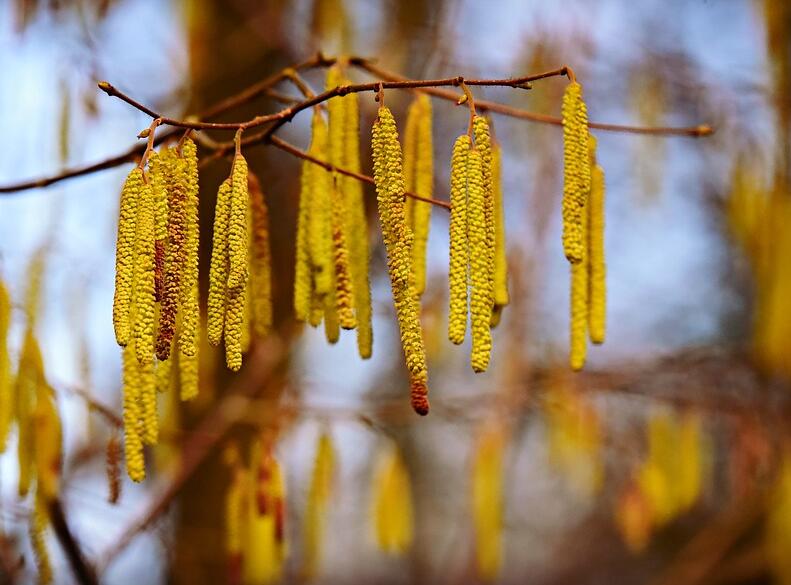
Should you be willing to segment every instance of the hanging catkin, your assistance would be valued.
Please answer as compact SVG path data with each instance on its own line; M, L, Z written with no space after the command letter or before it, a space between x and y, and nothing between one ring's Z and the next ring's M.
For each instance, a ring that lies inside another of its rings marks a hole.
M226 289L227 300L223 334L225 342L226 366L233 371L238 371L242 364L242 340L244 329L250 325L245 323L247 297L249 293L248 287L249 267L249 208L248 169L246 161L240 153L234 159L231 177L231 190L229 206L228 247L228 277Z
M132 343L125 347L122 354L123 370L123 409L124 431L124 447L127 473L132 481L139 482L145 479L145 468L142 439L138 429L141 418L140 397L141 390L138 373L138 365Z
M588 258L583 257L582 261L570 265L571 279L570 306L570 364L573 370L581 370L586 360L588 324ZM583 237L585 231L583 227Z
M322 300L334 286L334 266L332 250L331 209L331 174L324 169L316 165L312 165L313 176L310 181L311 195L308 199L311 205L308 217L308 243L314 283L314 294ZM327 126L320 111L314 111L312 126L312 139L309 153L313 156L322 160L327 160Z
M14 402L15 408L14 417L17 423L17 455L19 471L18 486L18 495L23 498L28 492L33 478L35 454L35 442L33 418L36 394L43 379L43 363L39 346L32 330L28 327L25 334L19 358L19 362L14 391L15 397Z
M476 547L476 562L478 574L483 581L488 582L496 580L502 563L503 533L503 453L505 445L505 437L500 427L483 430L479 438L472 471L472 497Z
M182 354L191 357L196 355L198 340L198 328L200 317L198 297L199 263L199 194L197 149L195 144L190 138L186 138L182 146L182 155L185 167L186 183L186 197L185 206L187 235L185 245L184 271L181 280L181 309L182 317L179 335L179 346Z
M315 177L314 169L315 165L311 161L302 161L299 204L297 222L297 232L295 248L295 270L293 300L294 310L296 319L303 322L308 321L310 316L313 280L311 261L308 239L308 227L312 201L313 185Z
M372 314L369 269L369 253L368 228L363 189L360 182L350 177L343 177L346 182L345 191L345 198L348 217L348 224L350 264L353 287L354 306L356 311L358 352L361 358L366 359L372 355ZM359 117L358 93L353 93L344 97L346 112L344 120L344 167L354 172L360 172Z
M111 504L117 504L119 500L121 491L120 463L121 451L120 441L116 432L113 432L107 444L106 451L106 473L108 485L108 496L107 501Z
M323 540L325 519L328 503L332 490L335 462L334 450L331 438L328 434L324 433L318 439L303 521L304 549L303 578L310 579L316 576L321 560L321 545Z
M8 334L11 318L11 299L4 282L0 278L0 453L5 452L7 436L11 425L14 408L14 399L12 373L8 350Z
M381 549L390 554L403 554L409 549L413 538L413 513L412 496L409 473L399 449L394 445L391 449L380 455L373 480L372 514L377 542Z
M353 329L356 325L354 306L353 284L350 265L349 240L349 220L347 211L346 191L347 181L341 176L333 172L330 189L333 254L335 277L335 304L339 325L345 329ZM328 141L327 160L336 167L345 168L346 163L345 156L346 152L344 143L346 131L347 101L342 97L336 96L327 101L328 119ZM329 90L341 85L344 81L340 67L336 65L328 69L325 88Z
M231 177L231 192L229 210L228 241L228 275L227 286L229 294L246 288L248 278L249 262L248 256L249 242L248 225L249 201L248 178L248 165L243 155L237 154L234 159Z
M429 96L421 93L414 102L418 109L417 121L415 131L415 146L414 179L412 187L407 183L407 189L425 198L433 199L433 186L434 174L432 124L432 108ZM407 209L411 212L408 221L413 230L414 238L412 249L412 259L415 276L415 289L418 296L423 294L426 284L426 252L432 204L425 201L410 198Z
M165 360L169 358L176 325L176 320L182 295L181 285L182 275L188 272L187 262L188 216L188 195L189 183L187 163L173 151L169 157L165 166L167 190L167 242L164 281L160 298L159 328L157 333L156 354L158 359Z
M35 466L37 482L36 495L50 501L59 495L59 491L62 457L62 440L60 420L52 391L44 376L42 369L36 391L36 403L32 419L35 448Z
M493 307L494 269L495 231L494 180L492 165L492 144L488 119L481 116L475 116L473 122L475 149L481 153L481 163L484 198L485 237L486 245L486 260L488 265L487 286L488 303L489 307L488 311L491 312Z
M468 157L471 145L470 137L465 134L458 137L454 145L451 162L450 187L451 211L449 234L449 313L448 336L450 341L457 345L463 342L467 326L468 262L467 217L467 185Z
M380 222L388 258L388 268L395 308L398 319L403 347L412 388L411 403L414 410L421 415L427 414L429 408L426 383L427 371L421 324L419 320L411 263L412 232L406 224L404 212L405 191L401 152L395 120L387 107L381 106L373 128L373 148L374 170Z
M218 191L215 209L212 254L210 263L209 290L207 313L207 330L209 342L215 346L219 345L223 333L226 308L226 290L228 275L228 242L229 214L231 198L231 182L230 177L222 183Z
M249 300L251 311L251 323L252 329L259 338L265 337L270 331L272 324L271 258L269 227L269 213L265 198L258 179L254 174L248 174L250 202L250 222L251 226L250 243L250 267Z
M117 236L115 266L116 270L113 309L113 321L116 340L120 346L125 346L129 341L131 333L131 326L129 315L132 298L135 268L135 253L137 226L138 206L144 184L143 171L136 166L129 174L122 189L120 201L119 221Z
M590 198L588 204L588 247L589 269L589 333L591 341L596 344L604 343L606 324L606 266L605 261L604 238L605 221L604 217L605 195L605 176L602 167L596 163L595 154L595 140L591 135L591 141L593 149Z
M507 265L506 246L501 168L501 150L499 144L494 144L492 150L492 177L494 197L494 226L495 232L493 274L493 310L491 322L492 327L496 327L499 323L503 309L509 302L509 296L507 282Z
M492 344L490 325L491 318L490 269L488 262L485 202L486 198L483 174L483 157L479 149L475 148L469 151L467 177L468 185L467 224L471 291L470 296L470 312L472 337L471 366L476 373L484 372L488 367Z
M154 258L155 298L156 302L161 302L163 292L166 254L168 211L168 189L167 180L168 168L173 160L171 149L165 148L159 153L152 151L149 156L148 163L149 173L148 177L152 187L154 204L154 243L155 249Z
M586 221L585 209L590 187L590 167L588 151L588 134L587 109L582 97L582 88L578 82L572 82L567 85L562 101L562 113L564 144L564 182L562 210L563 214L563 242L564 252L570 263L578 263L583 261L585 254L585 240L583 236L583 226Z
M155 321L155 284L154 207L153 190L150 181L141 188L139 200L137 226L137 234L135 246L134 298L135 308L135 349L138 362L142 364L152 361L154 351Z

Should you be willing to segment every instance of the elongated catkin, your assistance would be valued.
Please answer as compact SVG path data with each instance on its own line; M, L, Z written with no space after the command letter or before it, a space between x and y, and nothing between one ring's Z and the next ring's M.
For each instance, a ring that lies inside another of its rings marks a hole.
M467 215L467 185L468 157L471 144L469 136L465 134L458 137L454 145L451 162L450 187L451 212L449 234L449 313L448 336L450 341L457 345L463 342L467 326L468 298L468 262Z
M433 199L434 163L433 159L432 110L431 101L428 95L420 94L416 99L419 109L419 114L415 131L415 143L416 155L414 165L414 183L413 192L425 198ZM421 296L425 290L426 284L426 253L432 204L415 199L410 199L411 215L410 224L413 230L414 238L412 249L412 258L415 275L415 287L417 296Z
M353 329L356 325L356 320L354 310L353 285L350 266L349 250L347 244L346 231L344 227L346 214L344 196L340 189L341 182L339 176L334 176L334 186L331 192L332 229L335 282L335 307L339 324L343 329Z
M189 181L186 161L173 152L165 166L167 190L167 243L164 280L160 296L160 310L156 346L156 355L159 360L165 360L169 358L176 325L176 320L182 298L181 281L182 275L189 271L187 265L188 226L189 220L188 213Z
M132 301L135 266L135 251L137 228L138 206L144 184L143 171L136 166L128 175L121 192L118 230L117 235L115 269L116 267L113 309L113 321L116 340L120 346L125 346L129 341L132 330L129 317L130 308Z
M588 218L589 280L589 332L591 341L596 344L601 344L605 341L606 319L606 269L604 245L604 230L605 178L603 168L597 164L592 171L591 189Z
M564 183L562 211L563 215L563 243L565 256L572 263L582 262L585 255L585 241L583 237L583 226L586 217L585 208L590 188L590 167L588 151L588 136L587 109L582 97L582 88L578 82L572 82L567 85L563 98L562 113L564 144Z
M228 274L227 287L230 293L246 288L249 274L249 260L248 256L249 246L249 217L248 165L243 155L238 154L234 159L231 177L231 195L229 212L228 237Z
M182 314L181 327L179 335L179 347L183 355L192 357L196 354L198 341L198 330L200 315L198 300L199 260L198 256L200 227L199 222L199 195L197 147L191 139L187 137L182 146L182 155L184 159L187 189L185 206L187 235L185 245L185 252L184 271L181 282L181 310Z
M154 195L152 186L149 182L142 187L139 201L135 258L134 291L135 315L135 349L138 362L143 364L153 359L156 324L155 319L155 256L154 233Z
M315 176L314 169L315 165L308 160L302 162L301 169L299 203L297 221L297 233L295 247L295 269L293 299L294 312L297 320L305 322L309 320L313 283L313 279L308 236L309 215L311 211L313 187L313 183Z
M490 325L491 318L490 269L488 263L485 191L483 173L483 157L480 151L475 148L469 152L467 177L468 187L467 225L471 290L470 297L470 313L472 338L471 365L476 374L485 371L488 367L492 345Z
M492 167L492 145L489 122L484 116L474 116L473 125L475 148L481 154L481 174L484 198L483 203L483 213L485 229L486 257L487 268L486 287L485 292L489 315L488 320L491 321L491 312L493 308L494 271L495 233L494 178Z
M411 263L412 233L406 223L404 208L405 191L401 150L395 121L388 107L380 106L377 119L374 124L372 141L374 164L374 175L376 186L380 222L388 258L388 268L395 308L399 323L402 344L411 380L417 380L412 385L411 407L420 415L428 414L426 359L421 326L419 319Z
M207 330L209 342L215 346L219 344L223 333L226 308L226 295L228 272L228 240L229 216L231 197L231 179L226 179L219 188L215 208L212 254L210 264L208 305L207 312Z
M6 446L6 441L11 424L14 410L14 397L12 375L8 349L8 334L11 321L11 299L4 282L0 278L0 453L4 453Z
M358 352L361 358L366 359L371 356L373 339L371 297L369 271L369 250L367 218L362 183L350 177L342 177L346 182L345 195L348 223L350 266L353 283L354 306L356 315ZM344 97L346 112L344 123L344 167L352 171L360 173L359 116L358 93L353 93Z
M570 265L571 279L570 306L570 364L573 370L581 370L586 360L587 344L588 322L588 259L583 256L583 261Z
M315 174L311 180L312 191L310 199L311 207L308 217L308 243L313 274L315 294L321 299L329 293L334 284L334 266L332 248L331 206L331 175L323 168L313 165ZM313 156L322 160L327 160L327 126L320 112L316 111L313 116L312 127L312 139L309 152Z
M124 432L124 448L127 473L134 482L141 482L145 477L145 466L143 452L143 444L139 429L141 417L140 400L140 385L138 379L138 366L133 346L133 342L124 348L122 356L123 360L123 410Z
M499 322L503 309L509 302L509 295L507 283L507 258L506 254L505 221L501 167L501 150L498 144L494 144L492 150L492 176L494 199L494 228L495 232L493 274L493 300L494 304L491 323L494 328Z
M269 228L269 213L264 194L258 179L254 174L249 173L250 215L251 230L250 237L250 269L249 302L251 310L252 329L259 338L265 337L271 329L273 316L272 301L271 254Z

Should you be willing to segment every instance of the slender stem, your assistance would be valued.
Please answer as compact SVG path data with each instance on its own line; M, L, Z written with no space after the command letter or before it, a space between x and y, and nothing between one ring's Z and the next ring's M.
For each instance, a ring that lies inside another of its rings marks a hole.
M589 122L589 128L605 131L640 134L674 136L703 137L713 134L714 130L710 126L705 124L689 127L643 127L593 122ZM476 105L479 110L489 111L511 117L539 123L562 126L561 118L549 115L531 112L525 110L486 100L477 100ZM380 79L403 81L409 79L377 66L366 59L360 58L351 58L350 64ZM457 101L459 96L455 92L437 87L429 87L417 89L436 97L448 100ZM567 76L570 68L564 68L533 76L533 80L554 76ZM473 84L469 81L465 80L469 84Z
M141 158L138 164L138 169L143 170L152 150L154 149L155 133L156 129L162 122L161 118L157 117L152 122L148 129L146 149L145 149Z
M375 185L374 179L370 176L336 166L315 157L284 140L274 135L268 138L268 142L274 146L294 156L311 162L326 169L326 170L348 176L369 184ZM445 201L428 198L407 191L405 195L414 199L424 201L449 210L451 207L449 203Z

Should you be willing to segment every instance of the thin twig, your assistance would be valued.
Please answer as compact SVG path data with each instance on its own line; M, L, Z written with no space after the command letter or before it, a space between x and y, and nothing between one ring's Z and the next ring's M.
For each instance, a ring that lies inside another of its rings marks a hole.
M48 513L53 530L62 548L75 576L76 581L82 585L93 585L98 583L94 569L87 562L78 544L74 538L70 530L61 504L58 499L53 499L47 503Z
M703 137L713 134L714 130L708 125L699 125L691 127L643 127L594 122L589 122L589 128L614 132L674 136ZM539 123L561 126L562 122L561 118L549 115L531 112L525 110L486 100L476 100L476 105L479 110L489 111L516 118ZM406 81L410 79L376 66L368 59L355 57L349 60L350 64L378 78L393 81ZM445 100L457 101L459 97L457 93L436 87L420 88L420 90ZM565 67L548 73L566 75L569 68ZM468 85L472 82L465 80Z
M374 179L370 176L335 166L327 162L317 158L280 138L274 135L269 137L268 142L274 146L297 157L314 163L322 167L331 172L336 172L356 179L363 182L374 185L375 183ZM445 201L428 198L409 192L405 192L406 196L433 204L446 209L450 210L450 204Z

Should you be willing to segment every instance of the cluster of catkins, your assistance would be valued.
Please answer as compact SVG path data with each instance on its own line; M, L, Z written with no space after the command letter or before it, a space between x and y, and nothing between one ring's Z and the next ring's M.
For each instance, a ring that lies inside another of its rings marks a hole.
M25 310L26 321L16 373L12 372L7 343L11 321L12 299L1 279L0 282L0 454L5 451L8 434L13 426L17 427L18 495L23 499L34 489L34 506L29 525L31 547L35 558L39 583L50 583L53 577L46 544L46 530L49 524L48 504L59 495L62 454L61 425L53 391L47 380L41 351L35 332L44 270L46 247L42 247L35 255L31 263Z
M583 100L581 84L574 81L569 83L563 96L562 113L564 140L564 184L562 208L564 252L571 266L570 321L570 365L575 370L581 369L585 364L588 336L594 344L603 343L605 337L606 303L604 244L604 196L605 188L604 173L596 160L596 140L589 132L586 106Z
M451 203L449 267L449 318L448 337L455 344L462 344L467 329L468 299L472 339L471 366L475 372L484 372L488 368L492 346L491 329L498 324L503 309L509 302L500 170L500 148L492 142L489 124L486 118L476 115L473 119L471 136L467 134L459 136L454 145L452 154L450 195Z
M258 179L249 170L245 158L238 152L233 161L231 174L221 185L218 192L215 210L212 253L210 267L207 318L208 341L215 346L224 340L227 368L238 371L242 364L242 354L248 351L252 333L259 337L267 336L272 324L271 275L271 253L269 239L269 214Z
M296 318L317 327L323 320L327 339L331 343L337 342L341 329L357 329L358 353L365 360L372 354L372 315L368 264L369 260L368 231L362 186L357 180L328 170L309 161L303 161L297 231L294 307ZM320 108L315 109L312 121L312 138L308 154L336 167L360 173L359 142L359 107L357 93L331 98L327 104L327 122ZM329 89L345 84L341 68L334 66L328 70L326 84Z
M138 165L130 172L122 189L116 252L116 273L113 318L116 340L123 349L123 410L125 433L125 455L128 474L135 482L145 478L143 444L155 444L158 438L157 389L178 388L183 400L197 395L199 306L198 293L198 177L196 144L187 137L181 144L150 153L147 170Z

